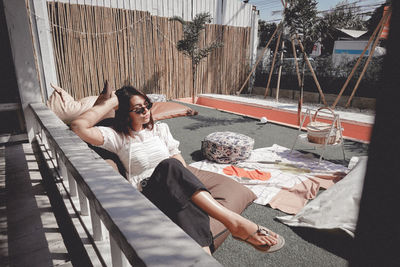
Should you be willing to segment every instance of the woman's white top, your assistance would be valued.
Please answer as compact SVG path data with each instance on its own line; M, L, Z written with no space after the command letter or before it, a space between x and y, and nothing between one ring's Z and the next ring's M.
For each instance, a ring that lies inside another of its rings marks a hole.
M153 130L145 129L137 132L133 132L133 136L127 136L122 133L116 132L113 128L100 126L96 127L101 131L104 141L103 145L99 146L118 155L127 172L128 181L134 186L140 190L141 190L140 181L151 176L156 166L163 160L180 153L179 146L179 142L173 138L167 124L158 122L154 124Z

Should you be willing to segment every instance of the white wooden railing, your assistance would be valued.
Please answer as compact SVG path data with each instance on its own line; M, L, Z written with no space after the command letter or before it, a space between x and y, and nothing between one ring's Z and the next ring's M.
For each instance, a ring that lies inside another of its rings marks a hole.
M67 206L72 206L87 236L81 236L82 240L89 239L99 259L92 265L126 266L130 265L139 266L221 266L216 260L205 253L198 244L194 241L130 184L82 141L50 110L42 103L29 104L29 114L26 118L34 121L33 128L27 131L33 131L37 141L40 145L49 165L54 169L55 178L60 180L68 198L64 198Z

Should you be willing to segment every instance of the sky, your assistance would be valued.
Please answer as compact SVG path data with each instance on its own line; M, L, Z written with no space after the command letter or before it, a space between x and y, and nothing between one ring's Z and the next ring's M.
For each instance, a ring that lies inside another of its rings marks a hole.
M249 4L255 5L260 12L260 19L270 22L278 22L282 17L282 0L249 0ZM384 0L348 0L347 3L354 3L358 6L360 6L361 11L364 12L373 10L381 4L385 2ZM329 10L333 8L339 3L345 0L316 0L318 4L317 5L317 10L322 11Z

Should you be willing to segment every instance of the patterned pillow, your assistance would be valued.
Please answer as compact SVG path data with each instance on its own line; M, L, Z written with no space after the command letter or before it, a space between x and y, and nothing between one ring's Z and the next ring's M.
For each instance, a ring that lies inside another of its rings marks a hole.
M231 132L215 132L208 135L202 142L202 152L205 157L209 160L214 161L218 163L232 163L243 160L247 159L249 157L254 145L254 139L242 134Z
M176 117L185 116L191 116L196 115L199 113L197 111L185 105L179 103L173 102L156 102L151 109L152 114L154 121L162 120Z
M93 106L99 104L111 96L111 89L108 88L107 81L105 87L100 95L101 96L91 96L85 97L79 100L75 100L69 93L62 88L58 86L51 84L54 90L47 102L47 106L61 119L64 123L69 124L81 114L88 110ZM114 110L109 111L102 119L114 117Z
M163 94L146 94L148 98L149 98L152 103L161 102L166 102L167 100L166 101L166 96Z
M66 91L60 87L50 84L54 89L53 93L52 93L47 102L47 106L66 124L70 124L73 119L77 118L81 114L91 108L95 102L98 96L91 96L80 99L82 100L77 101Z

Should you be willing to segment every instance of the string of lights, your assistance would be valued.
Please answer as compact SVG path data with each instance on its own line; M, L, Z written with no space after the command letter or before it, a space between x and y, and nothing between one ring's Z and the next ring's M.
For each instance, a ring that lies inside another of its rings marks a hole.
M52 28L58 28L64 31L81 35L95 37L93 38L109 35L119 34L120 33L133 28L136 24L146 22L144 21L149 21L153 27L155 27L156 31L165 39L176 46L175 42L169 38L167 36L159 27L158 23L153 23L150 16L148 16L134 22L122 28L113 31L101 32L97 32L81 31L66 27L50 22L50 28L46 29L48 32L52 32ZM223 35L225 31L226 27L224 27L212 43L219 41L219 42L223 39ZM28 9L29 13L38 20L44 20L46 19L34 13L32 10ZM226 26L225 24L221 26Z
M80 31L70 28L64 27L60 25L50 22L50 28L46 29L50 33L54 30L51 28L58 28L66 32L73 33L86 36L90 36L92 38L96 38L108 35L109 36L121 33L128 30L132 29L136 24L143 23L147 21L153 26L161 37L166 40L175 46L178 45L166 35L162 29L160 29L158 24L153 22L150 16L146 16L141 19L134 22L126 26L119 29L113 31L103 32L96 32ZM209 43L222 42L223 37L226 27L223 27L221 31L215 39ZM28 9L29 14L38 20L44 20L46 19L36 14L29 8ZM240 58L237 58L236 62L232 63L232 65L238 65L244 59ZM225 24L221 26L226 26Z

